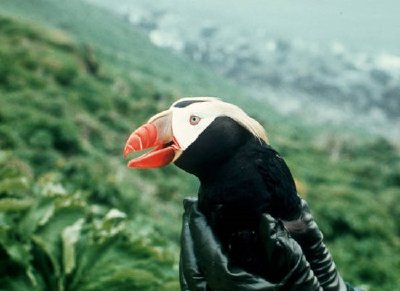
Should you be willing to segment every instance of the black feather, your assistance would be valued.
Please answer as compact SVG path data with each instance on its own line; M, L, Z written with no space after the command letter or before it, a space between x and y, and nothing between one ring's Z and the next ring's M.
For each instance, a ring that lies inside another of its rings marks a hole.
M177 166L197 176L201 182L199 192L199 208L205 215L210 225L218 237L233 263L252 273L258 274L271 280L275 278L274 270L267 270L264 265L264 251L261 245L258 233L259 220L262 213L269 213L279 219L289 219L297 216L300 211L300 200L297 194L295 184L289 169L284 161L273 148L256 138L247 130L232 119L227 117L218 117L181 156L176 162Z

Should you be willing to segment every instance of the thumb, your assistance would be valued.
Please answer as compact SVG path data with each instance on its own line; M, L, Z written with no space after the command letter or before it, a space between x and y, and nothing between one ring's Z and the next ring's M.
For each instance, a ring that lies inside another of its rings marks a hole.
M284 227L282 222L280 220L276 220L268 214L263 214L260 223L260 235L268 265L275 267L271 271L271 278L278 281L282 280L296 265L299 259L302 255L301 249L297 244L290 236Z
M271 250L271 254L274 254L273 250L277 248L282 249L284 241L289 240L290 237L283 224L280 220L274 219L270 214L264 213L261 218L259 227L260 233L261 238L264 245L267 250Z

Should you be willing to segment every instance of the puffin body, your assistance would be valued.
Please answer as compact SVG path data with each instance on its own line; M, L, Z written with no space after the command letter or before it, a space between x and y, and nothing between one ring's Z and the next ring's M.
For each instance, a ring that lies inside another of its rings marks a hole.
M151 118L149 122L132 133L125 146L124 155L145 149L155 147L153 151L130 161L127 166L134 168L150 168L163 166L172 162L181 169L198 177L200 184L198 195L198 204L214 232L219 239L232 264L271 280L281 275L265 268L263 264L265 254L258 235L259 220L262 213L268 213L278 219L288 220L296 218L300 215L300 202L292 176L285 162L269 144L264 130L261 125L236 106L211 97L184 98L174 103L169 110L160 113Z

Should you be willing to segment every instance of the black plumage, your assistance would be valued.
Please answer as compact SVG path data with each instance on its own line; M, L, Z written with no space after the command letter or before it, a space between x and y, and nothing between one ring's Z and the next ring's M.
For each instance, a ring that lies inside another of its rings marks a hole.
M271 280L282 275L274 274L274 270L267 270L263 263L264 253L258 235L259 218L262 213L268 213L277 218L286 220L296 218L300 212L300 202L292 176L285 162L273 148L255 136L231 118L222 116L215 119L211 125L189 146L175 162L177 166L188 172L197 176L200 181L200 187L198 195L199 207L206 217L233 263L250 272L258 274Z
M232 263L252 273L256 273L272 281L277 278L282 278L283 274L275 274L275 270L266 268L264 258L269 255L264 252L259 235L259 223L262 213L268 213L278 219L290 220L299 216L300 210L300 202L292 176L285 162L273 148L267 144L267 137L261 125L236 106L213 98L205 97L181 98L167 110L157 114L130 135L124 149L124 157L131 153L151 148L152 150L139 157L129 160L128 167L134 168L150 168L161 167L173 162L182 169L197 176L201 182L198 197L199 209L203 212L215 234L220 240Z

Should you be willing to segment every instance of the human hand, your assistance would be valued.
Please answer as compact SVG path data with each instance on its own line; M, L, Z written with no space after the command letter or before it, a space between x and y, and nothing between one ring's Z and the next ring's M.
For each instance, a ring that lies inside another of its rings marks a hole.
M198 210L197 201L188 199L184 201L185 211L183 217L183 223L181 239L180 280L182 290L210 290L219 291L250 290L254 291L261 290L265 291L274 290L322 290L298 244L288 234L282 224L267 214L262 215L260 223L260 236L267 256L266 267L278 273L284 274L278 282L270 282L266 279L249 273L236 266L232 265L202 213Z
M308 205L306 201L302 199L301 204L302 209L300 218L290 221L284 221L284 225L291 235L298 243L301 247L305 256L310 264L313 271L324 290L335 291L346 291L348 288L337 270L331 254L323 242L323 235L311 213Z

